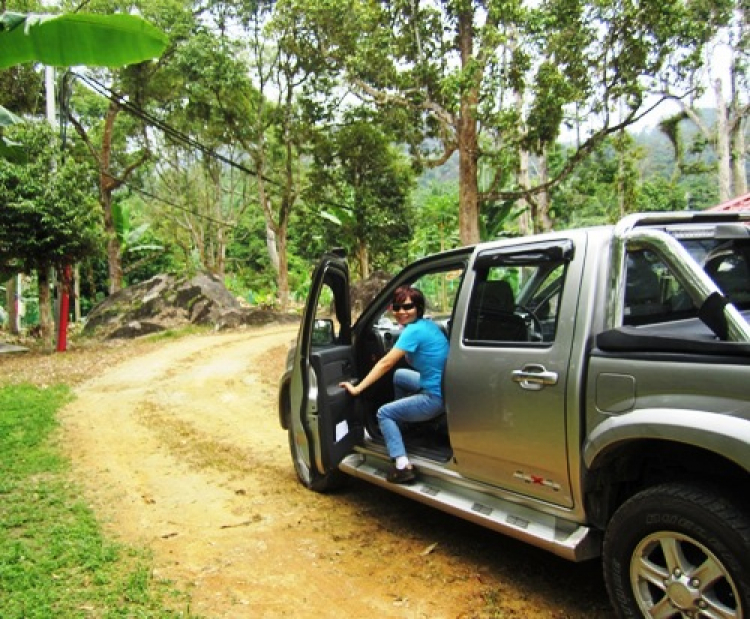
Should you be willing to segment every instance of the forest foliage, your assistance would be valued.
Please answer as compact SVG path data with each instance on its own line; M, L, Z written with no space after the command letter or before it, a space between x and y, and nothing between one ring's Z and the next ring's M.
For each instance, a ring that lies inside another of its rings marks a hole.
M168 35L168 49L157 59L117 69L79 67L57 71L56 98L60 134L41 148L47 98L40 65L26 63L0 71L0 104L25 121L2 129L3 138L28 145L26 162L0 161L3 203L0 213L0 271L33 273L71 261L79 265L83 310L107 294L160 272L185 273L205 271L219 275L233 292L253 303L285 309L305 299L311 267L324 250L346 249L356 279L378 270L394 273L414 258L478 240L609 222L633 211L703 209L747 190L747 16L740 1L595 2L443 1L292 0L239 2L174 0L91 0L81 7L66 1L44 12L137 13ZM34 12L39 3L7 0L6 10ZM723 75L716 60L717 48L729 54Z

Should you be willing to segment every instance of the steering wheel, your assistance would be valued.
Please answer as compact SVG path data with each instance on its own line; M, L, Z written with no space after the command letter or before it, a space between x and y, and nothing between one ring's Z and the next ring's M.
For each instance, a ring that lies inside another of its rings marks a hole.
M527 324L529 328L529 341L534 341L539 342L543 341L543 331L541 322L534 311L533 311L526 306L518 303L514 312L521 316Z

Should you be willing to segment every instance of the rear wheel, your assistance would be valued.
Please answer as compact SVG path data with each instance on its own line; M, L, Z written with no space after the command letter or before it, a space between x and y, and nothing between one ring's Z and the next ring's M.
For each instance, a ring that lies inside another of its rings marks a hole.
M305 449L295 440L294 429L290 426L288 430L288 437L291 455L297 477L301 484L307 488L316 492L324 493L333 491L342 487L346 480L346 476L340 470L335 469L325 474L321 474L317 471L308 466L306 459L306 453L301 450Z
M613 516L605 536L603 555L605 579L610 598L620 618L654 617L663 619L684 617L714 619L738 619L750 617L750 519L747 512L713 488L681 483L657 486L640 492L624 503Z

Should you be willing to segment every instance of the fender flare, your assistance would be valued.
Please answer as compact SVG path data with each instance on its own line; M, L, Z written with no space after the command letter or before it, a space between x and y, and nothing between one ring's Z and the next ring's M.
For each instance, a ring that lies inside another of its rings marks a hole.
M583 461L589 470L596 468L597 461L617 446L630 441L650 440L679 443L694 446L716 454L734 463L745 471L750 472L750 420L725 414L687 409L649 408L610 417L596 427L585 441L583 447Z

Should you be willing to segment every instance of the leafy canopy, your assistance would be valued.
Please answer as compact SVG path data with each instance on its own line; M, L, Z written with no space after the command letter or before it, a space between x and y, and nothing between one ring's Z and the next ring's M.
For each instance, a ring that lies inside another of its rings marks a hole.
M56 161L59 156L59 146L51 128L44 123L30 123L13 127L13 136L26 145L28 162L20 164L0 159L0 268L27 271L79 261L97 252L102 234L99 225L100 218L94 196L95 181L90 170L71 159Z

